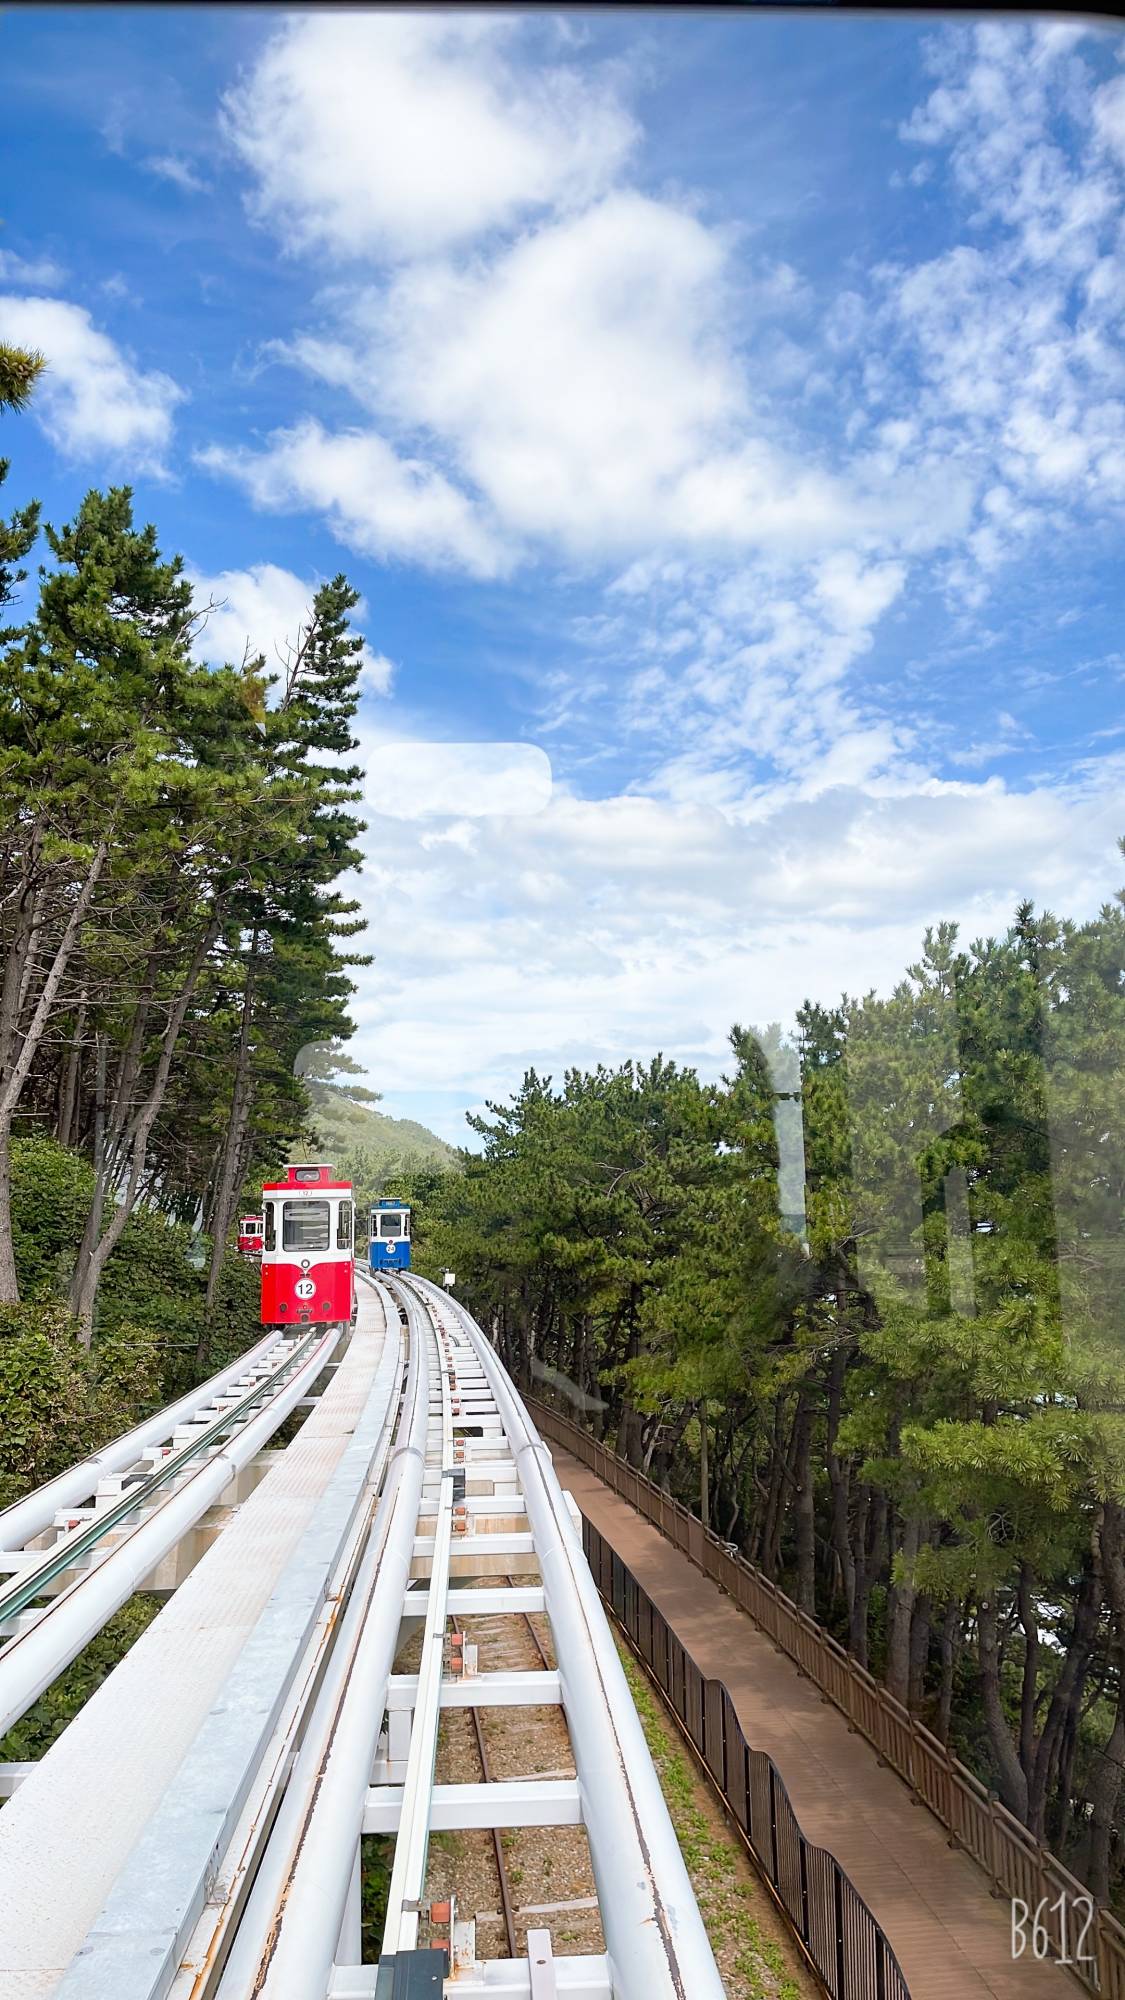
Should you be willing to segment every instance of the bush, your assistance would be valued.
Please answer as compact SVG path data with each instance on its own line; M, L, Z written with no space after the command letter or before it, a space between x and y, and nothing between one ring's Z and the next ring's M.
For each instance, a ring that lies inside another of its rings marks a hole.
M135 1405L131 1393L123 1393L118 1355L111 1350L107 1372L99 1355L88 1355L78 1336L77 1323L61 1304L34 1301L0 1307L0 1505L7 1505L129 1427ZM140 1370L144 1389L152 1394L152 1368Z
M12 1225L15 1260L21 1298L28 1300L63 1295L68 1289L76 1252L94 1190L94 1173L87 1161L51 1139L37 1136L14 1138L11 1149L12 1183Z
M209 1340L203 1340L206 1272L188 1260L196 1240L190 1228L148 1209L133 1214L105 1268L97 1301L93 1350L86 1353L65 1299L94 1184L89 1163L51 1139L27 1136L13 1142L13 1226L21 1304L0 1307L0 1506L5 1505L116 1436L246 1350L260 1335L258 1266L229 1250L224 1261Z

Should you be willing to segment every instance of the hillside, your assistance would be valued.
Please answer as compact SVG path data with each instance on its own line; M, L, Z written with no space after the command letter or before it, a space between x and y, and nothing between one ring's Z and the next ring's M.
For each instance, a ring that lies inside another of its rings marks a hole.
M455 1149L419 1122L391 1116L348 1095L347 1091L326 1083L308 1082L314 1108L311 1124L319 1146L338 1167L362 1154L365 1170L382 1178L424 1166L455 1170L459 1163Z

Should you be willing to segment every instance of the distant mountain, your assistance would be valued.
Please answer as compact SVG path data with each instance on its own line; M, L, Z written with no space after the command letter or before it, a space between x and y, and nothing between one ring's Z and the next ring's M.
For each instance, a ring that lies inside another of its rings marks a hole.
M318 1144L328 1159L342 1168L346 1160L362 1154L365 1167L385 1176L432 1166L454 1171L460 1166L456 1150L418 1121L392 1117L350 1096L346 1089L306 1079L314 1107L310 1123Z

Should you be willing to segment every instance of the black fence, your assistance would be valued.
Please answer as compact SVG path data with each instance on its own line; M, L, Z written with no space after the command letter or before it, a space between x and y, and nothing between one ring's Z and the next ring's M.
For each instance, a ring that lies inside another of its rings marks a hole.
M650 1598L595 1526L583 1520L583 1541L587 1559L602 1595L668 1699L725 1800L764 1875L769 1879L832 2000L911 2000L907 1984L885 1934L834 1857L805 1838L773 1760L747 1744L732 1701L723 1682L706 1679Z

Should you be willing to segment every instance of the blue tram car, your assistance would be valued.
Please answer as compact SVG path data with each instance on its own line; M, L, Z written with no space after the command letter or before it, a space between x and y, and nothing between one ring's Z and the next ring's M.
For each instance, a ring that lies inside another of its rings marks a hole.
M410 1206L401 1202L387 1199L378 1201L371 1207L369 1217L369 1243L368 1254L370 1267L373 1272L384 1270L405 1270L410 1268Z

